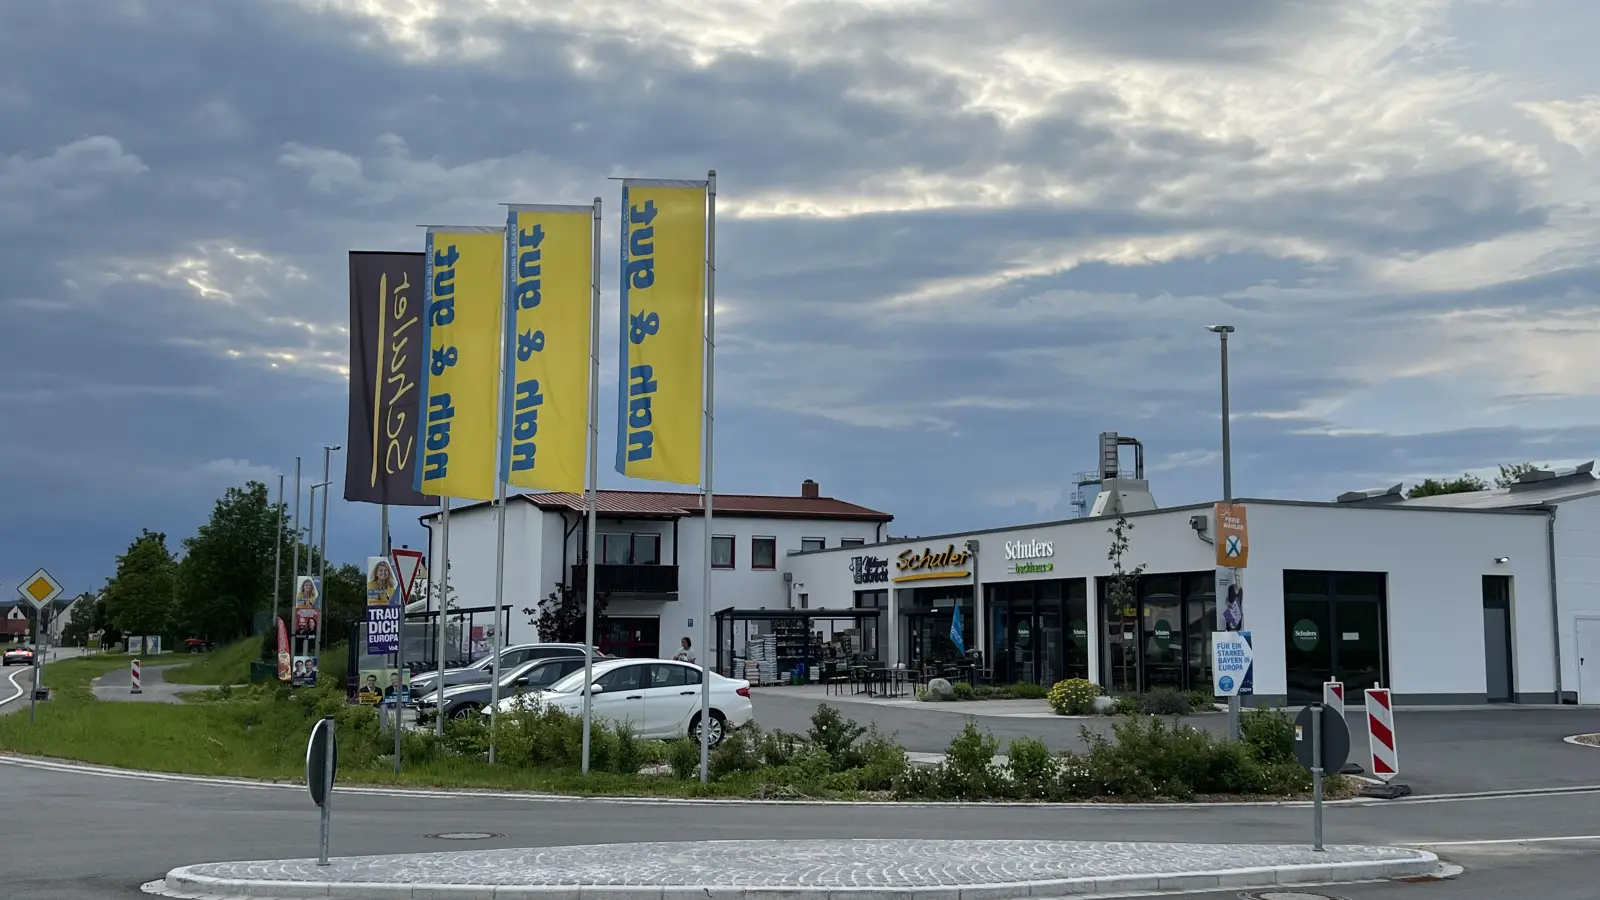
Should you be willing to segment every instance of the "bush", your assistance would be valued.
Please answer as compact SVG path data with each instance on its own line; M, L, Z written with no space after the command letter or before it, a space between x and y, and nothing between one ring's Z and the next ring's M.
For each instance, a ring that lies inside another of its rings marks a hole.
M956 681L952 683L952 689L955 701L968 701L978 698L974 686L968 683Z
M1191 712L1213 711L1215 706L1215 699L1209 691L1201 690L1190 690L1187 694Z
M1016 699L1045 699L1048 695L1049 691L1045 686L1032 683L1018 683L1002 689Z
M681 780L688 780L698 775L700 763L700 745L686 738L680 738L666 743L666 760L675 776Z
M889 736L884 735L872 728L860 744L861 766L853 771L858 773L858 786L860 790L875 791L892 791L898 783L903 780L910 764L906 751Z
M777 730L763 735L760 741L760 753L762 764L769 767L783 767L791 764L804 745L804 739L797 735Z
M1043 741L1031 738L1020 738L1012 741L1008 748L1006 770L1014 788L1021 799L1045 799L1052 795L1058 771L1057 761Z
M1093 713L1094 699L1100 695L1100 688L1088 679L1067 679L1056 683L1049 689L1047 697L1051 708L1059 715L1088 715Z
M1143 697L1144 711L1151 715L1187 715L1191 710L1191 704L1187 694L1172 688L1158 688L1151 691Z
M1115 698L1112 713L1119 716L1137 716L1144 715L1146 711L1144 699L1138 695L1125 695Z
M1294 742L1293 723L1287 713L1276 709L1253 708L1242 710L1240 721L1240 739L1249 749L1253 757L1259 761L1270 765L1296 763L1293 746Z
M950 743L946 751L945 759L938 767L942 784L942 796L949 799L981 800L1003 795L1004 780L992 761L999 748L999 740L987 732L980 732L974 720L969 718L962 730Z
M820 749L838 762L841 770L856 767L859 763L859 755L854 746L855 742L866 733L866 728L846 717L833 707L823 703L813 714L807 736L811 745Z
M737 774L757 771L762 765L760 745L763 739L757 726L753 723L743 728L730 732L719 746L712 751L709 762L709 774L712 779L721 780Z

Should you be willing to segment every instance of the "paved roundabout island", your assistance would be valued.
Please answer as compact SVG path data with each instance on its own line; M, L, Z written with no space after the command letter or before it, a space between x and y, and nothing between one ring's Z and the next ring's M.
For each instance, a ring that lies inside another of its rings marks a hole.
M147 893L170 897L327 898L351 900L687 900L1002 900L1157 890L1192 890L1408 877L1435 873L1440 863L1432 852L1392 847L1330 847L1323 852L1292 845L985 840L800 840L635 843L337 858L325 867L310 859L201 864L172 870L164 880L144 886Z

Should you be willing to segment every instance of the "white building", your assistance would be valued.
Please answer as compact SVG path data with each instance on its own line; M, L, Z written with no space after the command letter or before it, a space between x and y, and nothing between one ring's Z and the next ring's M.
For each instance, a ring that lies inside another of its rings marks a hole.
M1374 682L1394 689L1398 702L1414 704L1497 702L1600 702L1600 488L1590 465L1560 473L1532 473L1510 489L1407 500L1394 490L1346 494L1334 503L1247 499L1249 558L1242 575L1244 628L1253 635L1255 703L1278 703L1319 698L1324 680L1342 679L1353 702ZM1123 567L1144 566L1134 602L1114 609L1107 596L1114 515L797 553L783 562L792 576L792 594L805 593L812 608L873 610L878 623L872 648L883 662L918 667L956 655L950 635L959 604L964 645L980 649L996 680L1052 683L1063 677L1088 677L1114 691L1210 687L1209 636L1216 627L1217 528L1210 505L1166 509L1127 509L1129 549Z
M713 507L713 567L709 603L704 588L705 521L698 493L599 491L597 500L599 554L596 559L596 590L607 599L596 641L605 652L635 656L672 656L683 637L691 637L700 653L707 616L725 607L787 608L791 603L783 566L790 553L865 545L883 540L891 515L821 495L819 485L807 479L797 496L716 494ZM507 506L504 603L510 611L506 626L507 644L539 640L529 611L563 584L582 592L586 577L586 500L582 494L531 493L510 496ZM480 641L493 617L497 517L493 504L482 503L451 510L449 553L454 609L470 610L471 634ZM430 562L440 558L439 512L420 517L430 533Z

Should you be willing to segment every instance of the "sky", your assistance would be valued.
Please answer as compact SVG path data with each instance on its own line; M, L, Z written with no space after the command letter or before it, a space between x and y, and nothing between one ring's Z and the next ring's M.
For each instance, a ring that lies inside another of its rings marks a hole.
M1099 431L1140 438L1158 504L1209 502L1221 494L1218 340L1204 325L1229 323L1235 494L1304 499L1523 461L1569 464L1600 456L1597 259L1600 243L1599 5L1589 0L865 0L251 0L42 0L8 9L0 47L0 231L11 260L0 293L0 595L42 565L73 591L97 589L140 528L191 535L227 486L290 475L302 455L308 484L321 478L322 447L346 442L347 250L421 250L419 223L498 224L502 202L607 204L605 260L616 260L618 177L696 178L719 171L716 484L722 491L791 494L809 477L827 494L894 513L893 534L927 534L1070 517L1075 473L1095 468ZM353 562L377 548L378 510L342 501L336 486L327 524L330 556ZM602 408L615 402L614 315L604 314ZM412 511L398 511L396 541L421 542ZM607 265L602 302L616 308L616 267ZM602 488L665 486L623 480L603 466ZM603 460L615 438L603 415Z

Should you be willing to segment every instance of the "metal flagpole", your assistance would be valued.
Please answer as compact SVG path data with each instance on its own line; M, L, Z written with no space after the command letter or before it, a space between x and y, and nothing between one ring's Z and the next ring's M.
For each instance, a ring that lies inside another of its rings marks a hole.
M283 501L285 476L280 474L278 501L277 531L275 535L275 555L273 589L272 623L270 630L271 638L275 643L277 623L280 605L281 571L281 534L285 511ZM276 652L274 648L273 658L275 662Z
M380 528L380 555L395 573L398 580L398 572L390 558L389 549L389 533L388 504L381 504ZM381 695L378 710L379 711L380 733L385 726L387 714ZM403 637L404 610L402 600L402 608L400 629ZM385 677L383 687L387 688L387 678ZM394 722L398 727L398 716ZM357 652L353 647L351 652Z
M441 498L442 507L441 518L440 553L438 609L436 624L438 634L437 649L437 678L435 689L438 694L438 703L435 725L436 735L443 737L443 696L446 685L445 675L446 665L446 638L445 617L448 595L450 498L446 496Z
M488 751L488 761L492 766L496 761L496 746L493 728L497 721L497 709L500 696L501 663L500 659L503 643L502 634L504 595L504 573L506 530L506 483L502 472L498 485L498 528L495 573L495 617L493 621L491 702L490 707L490 729ZM441 677L438 710L441 718L444 710L443 682Z
M328 604L326 594L326 526L328 515L328 497L331 485L329 471L331 451L342 448L336 446L324 446L324 463L322 508L320 520L318 590L320 607L317 616L316 639L313 659L318 668L313 682L320 682L320 657L323 644L323 624L328 611Z
M707 228L705 274L706 290L705 430L704 491L705 548L704 560L701 657L700 750L700 781L709 782L710 724L710 686L712 675L712 630L710 622L712 609L714 470L713 456L715 407L715 337L714 316L715 294L715 226L716 172L709 169L707 181Z
M296 456L296 496L294 512L294 542L292 560L292 583L299 575L300 527L300 502L302 477L301 472L301 457ZM273 627L276 629L276 622Z
M585 666L582 748L582 774L588 774L590 763L590 730L592 719L592 695L589 688L593 683L593 669L596 619L595 604L597 501L599 422L598 392L600 367L599 322L601 259L602 198L596 197L593 202L593 220L591 282L591 323L589 397L589 435L588 458L586 568L585 591L585 633L584 644Z

